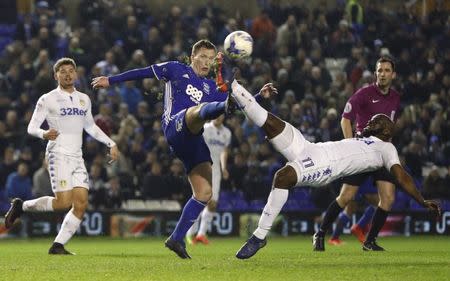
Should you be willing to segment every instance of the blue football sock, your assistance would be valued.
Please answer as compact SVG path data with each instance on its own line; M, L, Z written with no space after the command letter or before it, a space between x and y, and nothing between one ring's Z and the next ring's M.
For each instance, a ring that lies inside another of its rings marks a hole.
M182 241L186 234L189 229L193 224L205 207L207 203L206 202L202 202L198 200L193 197L191 197L188 201L184 207L180 218L171 236L173 240Z
M363 229L365 228L368 223L372 220L373 215L375 211L375 208L372 206L370 206L366 208L362 216L357 223L357 225Z
M342 233L343 232L343 228L350 222L350 218L349 217L345 212L341 212L338 218L338 220L335 228L332 234L332 238L334 239L338 239Z
M215 119L225 112L225 106L226 102L211 102L204 104L200 109L199 116L204 120L211 120Z

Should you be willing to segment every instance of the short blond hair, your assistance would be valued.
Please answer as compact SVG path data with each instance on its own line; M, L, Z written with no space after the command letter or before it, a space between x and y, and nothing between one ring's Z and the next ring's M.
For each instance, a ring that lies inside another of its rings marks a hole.
M76 66L77 67L75 62L72 58L64 57L62 58L61 58L54 64L53 69L54 73L58 72L61 66L64 65L72 65L76 70Z

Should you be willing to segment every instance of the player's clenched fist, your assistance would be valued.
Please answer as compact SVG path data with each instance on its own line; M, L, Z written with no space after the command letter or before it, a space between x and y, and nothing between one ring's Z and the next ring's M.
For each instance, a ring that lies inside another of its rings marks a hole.
M438 202L434 200L424 200L423 205L430 210L433 211L437 212L438 217L442 216L441 215L441 208Z
M115 161L119 158L119 154L120 154L116 144L110 148L110 153L111 161Z
M108 77L104 76L99 76L101 77L96 77L92 80L91 84L94 89L102 88L106 88L109 87L110 84L109 83Z
M46 140L52 140L52 141L56 139L58 137L59 133L57 130L53 129L51 129L47 130L43 135L43 138Z

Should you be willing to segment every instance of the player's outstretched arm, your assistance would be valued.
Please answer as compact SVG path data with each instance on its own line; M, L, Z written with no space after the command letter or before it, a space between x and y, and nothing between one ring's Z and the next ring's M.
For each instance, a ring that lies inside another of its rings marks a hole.
M94 89L101 88L106 88L113 84L123 82L125 81L138 80L146 78L151 78L155 77L155 76L151 67L142 68L134 69L115 75L107 77L103 76L93 78L91 84Z
M391 167L391 172L397 180L399 184L401 184L405 191L410 195L421 205L433 211L437 212L440 217L441 213L441 209L438 202L431 200L425 200L417 188L412 177L407 173L401 165L396 164Z

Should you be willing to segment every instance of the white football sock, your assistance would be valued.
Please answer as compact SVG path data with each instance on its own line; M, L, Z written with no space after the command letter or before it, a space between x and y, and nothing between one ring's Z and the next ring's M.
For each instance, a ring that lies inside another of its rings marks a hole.
M61 228L59 232L54 241L54 242L62 244L66 244L69 239L74 235L78 228L82 220L81 220L74 215L71 209L66 215L61 226Z
M268 112L264 108L260 106L252 95L243 87L235 80L231 83L232 90L231 94L244 112L250 120L254 122L257 126L262 127L267 120Z
M186 234L186 236L194 236L197 231L199 227L199 221L200 215L199 217L189 229Z
M261 215L258 225L258 227L253 233L257 238L261 239L265 239L265 238L270 230L274 221L280 212L282 208L286 202L289 194L289 190L285 189L273 188L268 198L268 200Z
M44 196L36 199L24 201L22 207L23 211L27 212L28 211L38 211L42 212L49 211L53 211L52 201L56 198L48 196Z
M208 207L206 207L201 214L201 220L199 230L197 234L198 236L201 235L206 235L207 230L209 225L212 220L213 215L214 213L208 210Z

